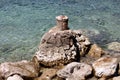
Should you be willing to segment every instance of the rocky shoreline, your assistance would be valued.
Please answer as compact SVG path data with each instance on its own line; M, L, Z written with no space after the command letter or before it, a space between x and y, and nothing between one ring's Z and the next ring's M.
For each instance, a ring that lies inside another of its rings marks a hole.
M90 42L89 38L85 36L81 30L70 30L68 26L68 22L69 20L67 16L61 15L59 16L57 16L56 19L57 25L49 30L48 32L44 34L40 42L38 49L35 53L33 57L30 61L24 60L16 62L5 62L0 64L0 80L120 80L120 43L114 42L110 44L108 44L108 49L111 49L108 51L104 50L96 44ZM110 50L114 51L112 55L111 53L112 53ZM116 50L116 54L115 52Z

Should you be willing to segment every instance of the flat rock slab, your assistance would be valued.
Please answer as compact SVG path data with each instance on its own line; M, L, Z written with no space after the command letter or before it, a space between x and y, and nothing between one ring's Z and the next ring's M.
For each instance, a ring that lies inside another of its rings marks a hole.
M6 62L1 64L0 66L0 70L1 76L6 78L10 76L15 74L19 74L21 76L30 77L34 77L38 76L38 69L34 64L34 63L29 61L23 60L24 61L14 62Z
M113 58L108 56L104 57L103 57L99 59L92 64L93 67L95 72L95 76L100 77L107 77L115 74L117 66L118 65L117 58Z
M65 78L67 80L81 80L86 78L84 77L86 77L92 73L92 67L90 65L83 63L73 62L69 64L62 69L57 72L57 75L62 78Z

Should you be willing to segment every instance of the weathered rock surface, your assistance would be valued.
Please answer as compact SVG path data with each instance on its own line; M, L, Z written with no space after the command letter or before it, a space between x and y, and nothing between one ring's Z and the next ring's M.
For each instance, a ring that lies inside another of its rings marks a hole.
M75 33L77 32L70 30L66 30L64 31L60 31L52 33L45 34L43 37L41 42L43 42L40 45L39 50L35 55L40 63L46 66L50 66L55 65L60 63L63 64L73 61L77 59L78 55L83 54L85 54L85 52L87 49L87 47L85 47L91 43L84 37L84 36L79 33Z
M44 70L41 76L35 79L36 80L53 80L54 76L55 78L56 76L57 69L48 69Z
M100 77L107 77L115 74L117 68L118 62L117 63L117 58L113 58L108 56L104 57L103 57L99 59L92 64L93 67L95 72L95 76Z
M62 69L57 72L57 74L58 76L66 79L67 80L82 80L86 78L84 77L86 77L92 73L92 67L90 65L83 63L73 62L69 64Z
M104 54L104 50L103 52L102 48L100 48L97 44L93 44L92 46L91 44L91 47L88 53L88 55L90 55L92 57L100 57Z
M57 21L57 26L56 26L51 29L42 37L41 42L39 48L40 49L36 52L34 57L36 57L38 59L39 63L45 66L52 66L61 64L65 64L79 59L81 57L79 56L85 55L86 51L87 50L89 45L90 45L90 43L87 37L83 36L81 33L81 31L75 30L67 30L69 29L67 25L67 20L64 20L68 17L61 16L62 19L58 18L60 19L58 20ZM63 21L61 21L59 20L62 20Z
M24 79L20 76L18 75L14 75L9 77L8 76L7 80L22 80Z
M120 43L118 42L113 42L108 44L108 49L116 51L119 51L120 53Z
M34 77L38 76L38 66L35 66L34 63L29 61L23 60L24 61L14 62L6 62L1 64L0 66L0 70L1 76L6 78L10 76L15 74L19 74L21 76L30 77Z

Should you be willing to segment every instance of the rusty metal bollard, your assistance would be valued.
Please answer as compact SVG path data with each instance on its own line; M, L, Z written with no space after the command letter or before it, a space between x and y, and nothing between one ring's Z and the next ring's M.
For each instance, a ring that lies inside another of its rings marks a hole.
M56 17L57 27L59 27L60 30L68 30L69 29L68 26L68 17L64 15L61 15Z

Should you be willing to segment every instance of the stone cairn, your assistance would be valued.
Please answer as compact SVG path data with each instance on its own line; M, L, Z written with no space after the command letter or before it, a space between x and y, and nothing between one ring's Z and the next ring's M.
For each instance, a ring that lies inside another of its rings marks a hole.
M9 62L1 63L0 66L0 80L120 80L120 71L118 63L119 65L118 57L111 56L96 44L91 43L88 38L84 35L83 35L81 30L70 30L68 26L68 21L69 21L68 17L64 15L61 15L56 17L56 21L57 25L49 30L48 32L44 34L42 38L39 46L37 51L35 53L32 60L31 61L21 60L23 61L13 62Z

